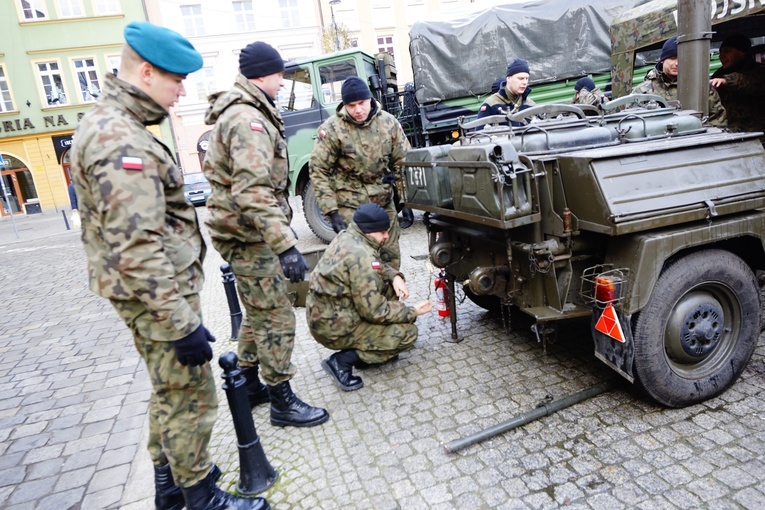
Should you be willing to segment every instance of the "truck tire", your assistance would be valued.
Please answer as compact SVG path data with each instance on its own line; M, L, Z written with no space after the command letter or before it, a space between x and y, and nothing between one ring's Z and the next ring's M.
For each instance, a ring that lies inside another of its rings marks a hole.
M674 262L662 272L645 308L640 311L634 329L634 373L639 384L654 400L668 407L683 407L695 404L719 395L735 382L747 364L756 346L759 332L760 303L757 282L752 271L741 258L727 251L712 249L693 253Z
M467 285L463 285L463 291L470 301L487 311L498 312L501 308L501 301L498 296L490 295L478 295L472 292Z
M325 243L329 244L336 235L330 224L321 212L317 201L313 184L309 182L305 190L303 197L304 212L307 223L316 236Z

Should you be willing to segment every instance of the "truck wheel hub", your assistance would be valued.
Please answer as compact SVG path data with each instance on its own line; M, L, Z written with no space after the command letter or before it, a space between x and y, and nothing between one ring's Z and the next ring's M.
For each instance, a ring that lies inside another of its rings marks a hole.
M714 299L707 295L698 294L683 301L676 306L671 315L667 330L667 353L670 358L681 363L696 363L702 361L713 352L719 343L724 331L724 315L722 307Z

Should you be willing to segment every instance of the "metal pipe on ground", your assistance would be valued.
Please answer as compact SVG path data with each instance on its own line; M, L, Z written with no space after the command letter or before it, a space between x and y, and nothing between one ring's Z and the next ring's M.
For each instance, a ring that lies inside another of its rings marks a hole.
M606 381L594 386L549 403L544 403L529 412L520 414L510 420L488 428L471 435L450 442L443 446L448 453L453 453L470 446L486 440L508 431L549 415L583 401L611 390L615 387L614 381Z

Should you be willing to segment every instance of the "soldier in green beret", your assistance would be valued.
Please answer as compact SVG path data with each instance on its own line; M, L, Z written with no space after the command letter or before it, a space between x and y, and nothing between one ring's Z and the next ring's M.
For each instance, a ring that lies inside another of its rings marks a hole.
M355 211L360 205L370 202L380 205L388 212L391 222L390 236L382 248L380 257L395 268L399 268L401 259L399 240L401 228L398 221L396 207L392 199L394 185L401 192L404 188L402 164L410 145L397 119L383 110L380 104L372 98L368 85L360 77L352 76L344 81L341 88L342 101L335 114L320 126L309 162L309 172L321 212L329 218L334 231L338 233L349 224Z
M185 201L182 175L173 158L172 151L153 136L146 126L157 124L167 116L168 110L184 93L183 78L202 67L202 57L185 38L173 31L144 22L132 22L125 28L119 76L107 75L105 86L95 106L84 116L73 138L72 172L82 223L82 238L87 256L91 291L109 300L132 332L137 350L146 363L153 389L149 407L150 429L148 447L154 466L156 509L259 509L271 508L263 498L245 499L225 493L215 485L222 472L211 462L208 447L217 412L216 390L211 367L213 336L203 327L199 296L203 283L202 263L205 250L193 206Z
M297 369L291 361L295 335L295 318L287 295L286 278L294 283L304 279L307 264L296 246L297 238L290 226L292 212L287 198L288 166L284 125L274 101L283 83L284 63L278 51L266 43L258 41L245 47L239 54L240 72L231 90L210 96L210 106L205 119L206 124L214 124L203 168L213 190L206 203L210 214L207 224L214 247L231 266L237 280L237 289L246 311L245 321L240 332L238 354L245 378L250 405L271 402L270 417L271 425L309 427L325 423L330 418L326 410L306 404L295 395L289 384ZM259 366L266 384L259 380Z
M331 376L338 387L345 391L357 390L363 386L363 380L352 373L353 366L385 363L402 352L412 349L419 332L414 324L416 317L432 311L432 304L427 300L410 307L400 300L410 295L402 273L382 261L380 250L389 237L390 217L387 211L377 204L369 203L360 206L353 215L353 223L333 240L311 274L306 303L306 317L311 334L323 346L338 351L322 362L323 369Z

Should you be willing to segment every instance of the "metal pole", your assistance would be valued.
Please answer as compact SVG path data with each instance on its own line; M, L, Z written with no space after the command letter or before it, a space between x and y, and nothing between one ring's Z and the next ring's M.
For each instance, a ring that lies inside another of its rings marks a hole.
M245 385L246 380L238 366L238 359L235 353L228 352L219 357L219 364L224 371L223 378L225 382L222 387L226 394L236 433L239 452L240 468L240 477L237 487L238 492L245 495L253 495L264 491L273 485L278 477L278 473L270 464L265 454L255 427Z
M340 3L340 0L331 0L329 3L331 11L332 24L334 29L335 39L335 51L340 51L340 44L339 40L338 29L335 19L333 5Z
M447 452L452 453L483 441L546 416L595 396L609 391L614 388L614 382L607 381L550 403L546 403L527 413L520 414L510 420L465 437L452 441L444 446Z
M709 115L708 97L709 93L709 65L710 41L712 36L711 23L711 3L707 0L679 0L677 4L678 62L678 98L683 108L701 111L705 117Z
M11 205L4 179L2 175L0 175L0 187L2 187L2 191L5 202L7 204L8 210L11 220L12 225L17 239L19 239L19 235L17 227L15 223L14 214ZM4 169L4 162L0 154L0 170Z
M66 216L66 212L65 210L61 210L64 221L66 229L66 230L70 230L71 229Z

